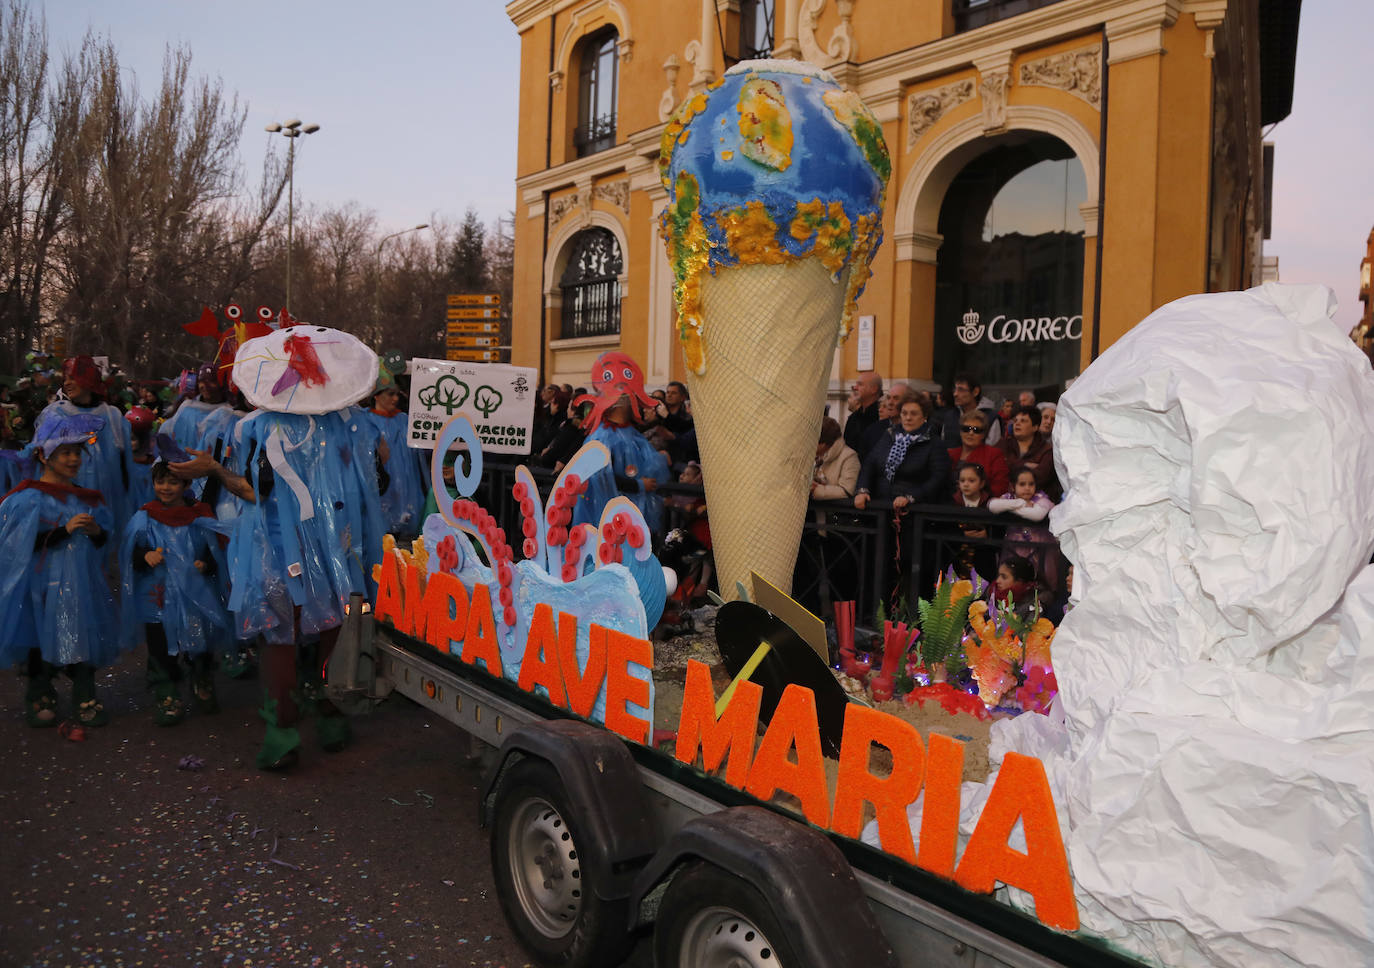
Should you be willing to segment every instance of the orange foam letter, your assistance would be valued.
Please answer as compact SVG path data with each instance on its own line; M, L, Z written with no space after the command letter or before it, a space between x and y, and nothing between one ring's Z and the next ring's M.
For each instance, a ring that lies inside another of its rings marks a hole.
M746 680L739 683L729 704L717 721L715 713L715 698L708 665L696 660L688 660L682 707L676 742L675 757L691 766L700 748L703 771L714 773L728 752L729 758L724 781L742 790L748 779L763 689L757 684Z
M964 744L950 737L932 732L929 736L929 744L917 866L945 878L954 878L958 836L964 754Z
M533 693L535 685L543 685L547 691L550 702L557 706L567 706L567 701L559 666L558 654L560 650L559 636L555 628L551 605L539 602L535 607L519 672L518 685L522 690Z
M606 629L607 651L605 726L627 739L647 745L650 740L651 721L629 714L626 702L648 708L650 693L648 681L629 675L628 665L635 664L644 668L648 674L652 674L653 655L651 642L611 629Z
M925 747L915 727L896 717L852 702L846 708L831 829L842 836L857 838L860 834L863 802L872 803L877 817L879 837L883 850L913 864L917 858L905 809L920 792L925 760ZM877 777L869 768L872 743L880 743L892 752L892 770L887 777Z
M414 611L416 626L416 637L422 637L431 645L443 652L461 651L461 644L455 651L455 643L461 643L465 634L469 615L469 598L467 590L460 580L451 574L440 571L430 575L425 587L422 607Z
M791 683L785 688L751 765L746 791L761 800L769 800L779 788L791 793L800 799L804 816L817 827L828 827L830 810L814 695L809 689ZM795 744L798 763L788 760L788 752Z
M498 641L491 603L490 589L485 585L476 583L471 597L462 660L473 666L479 659L483 661L488 672L498 678L503 675Z
M1067 860L1054 804L1042 762L1035 758L1008 751L957 870L955 880L968 890L989 894L997 881L1026 890L1034 899L1036 916L1049 926L1068 931L1077 930L1079 921ZM1024 854L1011 848L1007 842L1018 818L1022 820L1028 851Z
M420 569L412 562L407 562L403 557L399 565L404 591L404 632L418 639L424 639L426 622L425 607L422 595L422 575Z
M380 564L380 573L378 591L374 613L376 621L387 621L399 631L404 632L404 600L399 572L399 557L393 552L383 554Z
M585 718L590 716L606 676L607 663L606 630L594 623L589 626L589 647L588 660L584 670L580 670L576 648L577 619L573 614L560 612L558 626L558 658L568 705L573 712Z

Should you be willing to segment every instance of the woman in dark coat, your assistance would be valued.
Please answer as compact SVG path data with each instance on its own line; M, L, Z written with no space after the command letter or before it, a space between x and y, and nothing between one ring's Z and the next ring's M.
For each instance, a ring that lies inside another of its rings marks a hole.
M1038 490L1045 492L1052 501L1058 502L1063 494L1055 471L1051 442L1039 431L1040 413L1034 406L1018 407L1013 413L1009 434L1002 439L1001 445L1009 468L1028 467L1034 472Z
M860 471L855 500L855 508L864 509L871 497L891 500L894 508L899 510L912 503L933 504L948 502L949 456L938 430L929 423L925 404L919 399L904 402L899 413L900 425L892 435L884 437L868 454Z

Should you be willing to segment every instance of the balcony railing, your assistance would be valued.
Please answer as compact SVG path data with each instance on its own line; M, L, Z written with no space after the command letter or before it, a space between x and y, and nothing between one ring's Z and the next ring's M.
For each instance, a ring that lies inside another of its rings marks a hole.
M952 0L953 5L954 28L957 33L969 30L1003 19L1047 6L1060 0Z
M583 157L615 147L617 114L611 113L593 119L576 127L574 131L574 143L578 157Z

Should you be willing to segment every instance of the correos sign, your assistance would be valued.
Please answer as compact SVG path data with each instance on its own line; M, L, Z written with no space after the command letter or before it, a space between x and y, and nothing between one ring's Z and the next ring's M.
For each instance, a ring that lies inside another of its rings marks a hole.
M955 331L964 345L974 345L984 338L991 343L1076 340L1082 337L1082 315L1047 317L1028 317L1021 319L1009 317L1004 314L996 315L985 327L981 322L980 314L970 309Z

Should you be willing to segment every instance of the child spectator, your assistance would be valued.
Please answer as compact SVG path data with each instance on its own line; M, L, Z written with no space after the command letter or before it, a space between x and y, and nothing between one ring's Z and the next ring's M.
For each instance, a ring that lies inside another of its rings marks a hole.
M44 421L34 440L34 453L42 469L38 480L26 480L0 500L0 546L7 559L0 581L0 666L24 661L28 680L25 699L26 720L31 727L52 727L58 722L54 677L63 670L72 681L74 717L84 727L104 726L109 718L95 691L95 670L113 660L119 653L117 609L102 560L114 519L100 491L75 486L87 445L105 430L103 417L93 414L54 414Z
M142 637L148 646L147 679L155 697L154 722L160 726L177 725L186 715L179 686L184 675L178 658L185 655L191 668L193 704L199 713L218 712L213 679L213 655L230 640L230 622L215 576L223 570L213 514L208 504L187 500L187 483L176 476L166 462L160 461L152 466L151 479L156 499L143 505L131 519L125 531L120 554L125 645L131 647Z
M972 508L987 508L990 499L987 474L982 465L965 460L956 466L957 489L954 495L954 502L957 506ZM972 544L962 544L956 549L953 564L956 574L962 578L968 578L971 570L976 569L981 576L989 574L997 558L991 547ZM957 526L966 538L987 539L986 525L981 522L960 522Z
M1013 513L1031 524L1009 529L1005 534L1004 559L1019 557L1028 559L1045 582L1047 588L1053 589L1057 583L1057 550L1054 539L1047 526L1042 523L1055 505L1045 493L1038 489L1035 469L1023 466L1015 472L1013 479L1013 492L989 501L988 508L996 513Z
M999 565L996 579L993 585L992 598L995 606L1005 606L1010 600L1014 613L1021 619L1029 617L1037 597L1036 572L1030 560L1019 557L1010 557Z

